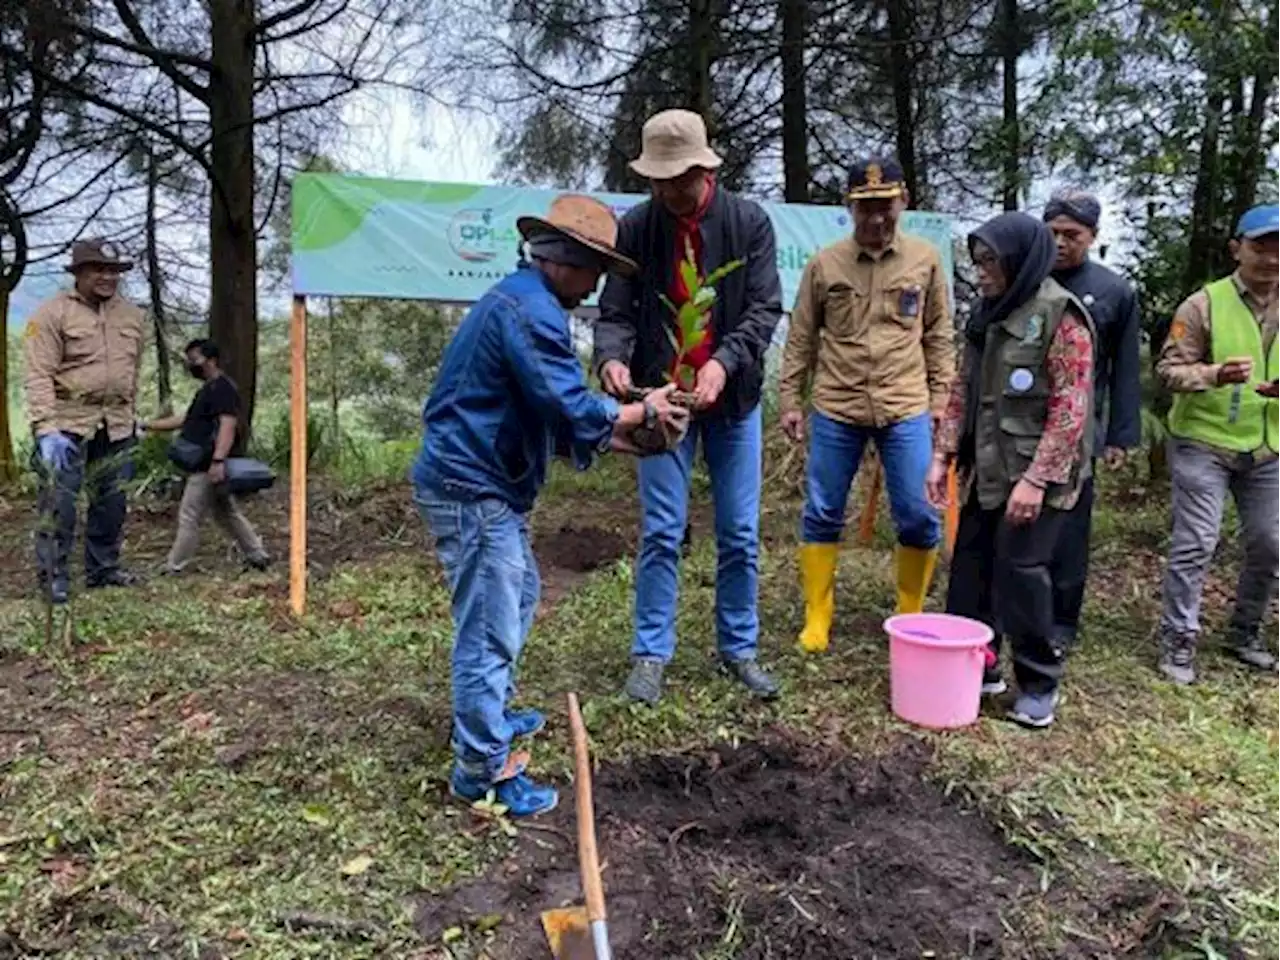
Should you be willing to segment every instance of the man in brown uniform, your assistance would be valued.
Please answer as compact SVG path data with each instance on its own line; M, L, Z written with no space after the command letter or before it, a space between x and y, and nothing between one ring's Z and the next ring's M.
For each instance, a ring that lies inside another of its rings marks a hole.
M136 580L119 566L120 545L127 504L122 484L132 476L131 452L135 441L135 402L145 320L143 311L118 294L119 279L132 265L109 241L93 240L74 244L68 269L74 275L74 287L45 301L29 319L24 338L26 370L25 388L28 417L36 441L35 462L41 481L36 547L40 584L54 604L66 603L68 594L67 560L74 538L79 490L89 482L84 562L87 587L128 586Z
M946 279L938 252L926 240L897 232L897 222L910 201L898 163L871 159L853 168L848 195L854 222L854 235L825 248L806 266L790 321L780 380L781 427L795 443L803 440L805 391L812 381L810 436L800 562L806 605L806 624L799 643L808 652L825 650L834 611L834 575L848 492L868 440L874 440L882 460L897 539L897 608L900 613L921 611L934 566L941 533L939 516L926 500L924 485L932 454L932 423L945 406L954 369L954 342Z

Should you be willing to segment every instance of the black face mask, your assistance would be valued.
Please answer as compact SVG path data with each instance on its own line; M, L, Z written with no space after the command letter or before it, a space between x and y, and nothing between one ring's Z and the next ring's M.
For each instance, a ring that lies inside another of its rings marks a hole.
M185 366L190 375L199 380L205 379L205 374L203 364L188 362Z

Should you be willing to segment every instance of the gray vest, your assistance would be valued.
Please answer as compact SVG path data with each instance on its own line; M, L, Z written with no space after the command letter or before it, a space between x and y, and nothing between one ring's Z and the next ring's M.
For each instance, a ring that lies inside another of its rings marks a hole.
M1048 348L1069 305L1084 318L1096 351L1097 335L1087 310L1071 293L1051 278L1044 281L1036 295L1002 322L988 327L983 351L975 435L975 479L977 496L983 509L996 509L1006 502L1015 484L1031 464L1044 430L1047 415L1049 384L1046 363ZM1094 424L1092 386L1088 393L1090 408L1071 475L1065 484L1052 484L1046 489L1045 506L1060 508L1069 503L1091 473Z

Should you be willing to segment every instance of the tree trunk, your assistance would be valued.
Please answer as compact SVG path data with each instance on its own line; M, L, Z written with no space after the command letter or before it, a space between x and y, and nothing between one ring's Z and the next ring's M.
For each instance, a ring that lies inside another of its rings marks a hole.
M255 190L253 150L254 119L255 7L253 0L210 0L213 69L209 83L209 105L211 129L210 160L213 173L210 226L210 263L211 269L210 336L221 347L226 372L238 386L242 402L240 436L243 445L249 442L256 390L257 356Z
M1255 205L1257 188L1265 160L1266 146L1262 141L1267 109L1276 81L1277 36L1273 13L1268 26L1268 56L1259 60L1253 80L1248 113L1237 136L1239 155L1233 193L1232 224L1236 222L1242 214Z
M0 486L9 486L17 480L19 473L14 453L9 423L9 405L8 398L9 375L7 319L10 299L8 275L0 263Z
M0 486L7 486L17 481L20 471L15 457L10 429L9 402L8 311L12 292L17 286L25 272L28 261L28 246L24 223L16 207L10 200L6 191L0 188L0 240L7 234L11 239L12 263L6 264L3 256L4 248L0 245Z
M1019 17L1018 0L999 0L1000 27L999 31L1002 65L1003 101L1002 134L1001 138L1002 164L1003 208L1007 211L1018 210L1019 203L1021 137L1019 126L1018 101Z
M687 94L689 109L700 114L711 128L712 124L711 109L712 103L711 76L712 46L714 35L714 26L712 20L712 0L689 0L689 69Z
M906 0L889 0L887 8L890 42L889 61L894 100L897 159L901 165L906 186L913 200L917 205L920 199L919 180L915 149L914 80L913 60L908 44L913 32L911 11Z
M160 415L167 417L173 413L171 367L166 334L167 323L163 298L163 286L158 254L157 239L156 207L159 172L154 153L149 150L145 221L147 269L157 363L157 377L158 407Z
M1197 289L1212 277L1215 259L1215 223L1217 215L1217 184L1219 160L1218 140L1225 99L1216 75L1210 74L1207 84L1212 92L1207 99L1199 151L1197 174L1193 191L1188 255L1183 290Z
M779 13L782 30L781 63L782 77L782 148L784 172L784 198L789 203L810 203L810 170L808 156L806 78L805 71L805 52L806 0L781 0Z

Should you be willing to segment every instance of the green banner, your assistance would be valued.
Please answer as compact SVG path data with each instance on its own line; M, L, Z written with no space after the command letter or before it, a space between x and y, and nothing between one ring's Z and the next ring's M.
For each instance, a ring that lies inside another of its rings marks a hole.
M516 265L520 241L515 222L519 215L545 215L558 191L531 188L390 180L331 174L299 174L292 189L292 280L296 294L432 300L442 302L473 302ZM764 203L775 228L784 307L791 308L805 263L821 248L847 236L852 228L850 213L842 207ZM901 220L901 227L936 244L949 280L952 274L951 217L909 210ZM619 215L647 198L643 195L594 193Z

